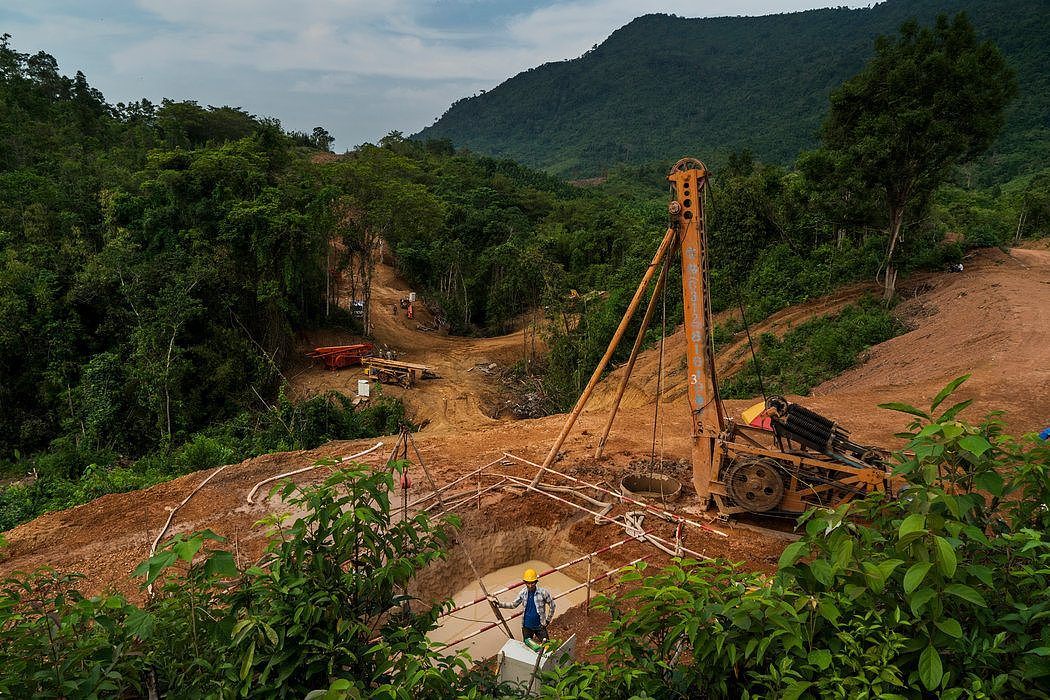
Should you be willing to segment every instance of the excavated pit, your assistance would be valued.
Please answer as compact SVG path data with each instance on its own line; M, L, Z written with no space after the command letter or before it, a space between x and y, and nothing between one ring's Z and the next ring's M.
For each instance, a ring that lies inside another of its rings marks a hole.
M632 473L624 476L620 481L621 491L626 495L638 499L652 500L667 503L676 500L681 493L682 485L678 480L668 476L657 474L646 474Z
M506 522L506 518L493 519L483 511L480 515L476 513L463 516L463 528L454 534L454 543L450 546L447 559L430 566L416 578L410 590L411 594L423 601L434 602L448 599L476 579L470 564L471 558L481 576L535 559L556 566L587 554L590 549L582 549L573 543L572 526L581 519L572 511L554 525ZM564 573L580 581L586 579L586 564L572 566Z
M521 590L519 586L503 593L506 588L520 584L523 569L530 568L542 573L556 566L546 561L531 559L482 575L485 588L475 579L453 595L453 611L439 619L439 627L427 635L432 641L444 644L457 651L465 650L475 659L483 659L495 655L507 640L506 630L497 622L497 617L484 598L484 589L505 603L514 602ZM540 583L555 599L556 611L560 614L587 601L587 592L580 582L558 571L544 574ZM520 639L523 607L501 610L504 619L515 638Z
M521 583L523 569L532 568L542 572L578 559L585 559L542 577L539 583L556 597L557 613L550 630L552 636L559 636L558 619L569 610L586 602L586 586L558 598L577 585L625 563L622 557L597 555L591 556L589 566L586 556L623 537L622 531L610 526L596 526L590 516L540 496L507 497L483 510L461 513L463 527L453 533L446 560L431 565L414 580L409 593L424 603L433 603L452 599L458 608L484 596L470 564L472 560L488 591L504 602L513 602L520 589L497 593L506 587ZM494 617L487 603L483 601L454 612L445 621L448 627L430 635L433 640L451 644L451 649L467 649L473 658L482 659L497 653L507 638L504 630L498 626L463 643L453 643L487 625L493 625ZM509 619L522 611L520 607L503 611L515 639L521 636L521 617Z

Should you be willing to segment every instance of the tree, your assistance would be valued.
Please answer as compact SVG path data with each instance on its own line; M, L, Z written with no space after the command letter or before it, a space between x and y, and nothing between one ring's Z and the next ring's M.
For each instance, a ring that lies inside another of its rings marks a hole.
M797 209L795 218L809 224L814 231L814 244L826 237L840 247L849 239L859 244L864 234L878 218L879 207L873 192L860 181L859 173L849 168L843 161L842 153L833 153L825 148L801 153L796 163L797 171L800 176L794 179Z
M370 307L372 277L377 262L381 259L383 246L394 250L402 240L425 239L431 231L440 226L443 216L442 204L423 185L413 181L422 175L416 164L387 148L364 146L358 150L354 159L336 163L330 167L336 187L347 193L333 201L336 229L350 264L348 270L352 298L364 301L363 325L367 333L371 324Z
M331 152L335 138L324 128L319 126L313 128L311 140L316 146L316 147L328 152Z
M883 271L885 299L893 296L896 277L894 255L902 234L906 212L921 214L934 190L943 183L953 167L967 162L987 149L1003 126L1005 106L1017 91L1013 71L991 41L979 42L973 28L963 12L951 20L942 14L932 29L919 26L913 19L903 24L898 37L878 37L874 55L863 71L832 92L830 113L823 127L823 147L881 199L887 217L888 244Z

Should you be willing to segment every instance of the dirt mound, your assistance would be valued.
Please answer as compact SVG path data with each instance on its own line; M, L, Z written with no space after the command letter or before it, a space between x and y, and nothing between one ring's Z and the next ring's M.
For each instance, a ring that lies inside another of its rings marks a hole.
M984 250L966 262L965 272L924 276L899 308L914 330L872 349L861 366L817 388L804 404L842 422L858 440L892 446L907 417L875 407L883 401L906 401L923 407L951 379L967 372L973 375L959 396L978 399L967 418L974 420L990 409L1003 409L1008 427L1015 434L1039 429L1050 422L1050 366L1045 362L1050 333L1050 250ZM424 381L411 390L383 388L403 398L414 420L430 419L428 428L414 437L429 470L443 484L494 461L493 470L531 477L534 472L523 465L498 463L504 450L541 462L565 420L564 416L518 421L488 413L499 400L499 384L475 367L516 363L532 345L521 332L493 339L457 339L420 329L394 306L407 291L390 269L382 270L374 299L375 335L406 360L431 365L442 378ZM83 506L43 517L8 532L9 547L0 574L47 565L86 573L85 593L112 587L134 594L128 572L142 559L172 509L209 475L198 472L140 492L106 496ZM665 345L665 370L669 368L661 403L653 400L659 352L651 349L641 356L629 396L612 431L603 461L590 458L619 376L608 378L568 439L556 467L591 482L617 483L622 473L650 459L687 460L689 452L689 414L682 386L682 342L680 332ZM265 539L256 521L280 505L258 498L251 505L244 498L257 481L325 457L351 454L374 445L375 441L334 442L312 451L269 455L231 466L206 485L174 518L174 532L208 528L226 536L241 563L258 557ZM783 541L726 525L727 539L695 534L690 546L762 569L772 567ZM481 521L545 522L553 510L545 498L495 495L482 504ZM300 396L333 387L349 391L356 386L357 370L332 372L304 363L290 373ZM774 329L845 304L858 290L808 305L809 311L789 310L763 325ZM592 528L578 534L581 548L597 546L609 537ZM394 440L386 437L385 445L364 460L382 469ZM302 482L319 480L327 471L321 468L296 478ZM425 484L423 472L416 465L412 481ZM734 413L751 402L742 401L726 405ZM687 492L674 507L688 507ZM718 362L734 362L726 350ZM357 340L326 338L324 344Z
M926 290L902 303L897 309L911 325L912 331L872 348L860 366L817 387L805 403L820 411L848 402L868 422L862 430L882 439L901 426L903 414L872 409L878 402L905 401L924 409L948 381L965 374L973 375L956 394L953 400L975 399L975 403L962 417L975 422L991 410L1002 410L1009 431L1018 434L1039 430L1050 422L1050 364L1046 350L1050 345L1050 250L1011 249L1010 252L987 248L966 261L964 272L944 274L930 280Z

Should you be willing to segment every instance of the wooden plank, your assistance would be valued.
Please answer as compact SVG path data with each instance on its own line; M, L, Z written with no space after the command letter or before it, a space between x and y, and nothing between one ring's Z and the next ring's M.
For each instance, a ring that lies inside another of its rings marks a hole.
M372 358L364 358L363 363L380 368L385 368L395 370L408 370L420 372L430 371L429 366L413 363L370 357Z

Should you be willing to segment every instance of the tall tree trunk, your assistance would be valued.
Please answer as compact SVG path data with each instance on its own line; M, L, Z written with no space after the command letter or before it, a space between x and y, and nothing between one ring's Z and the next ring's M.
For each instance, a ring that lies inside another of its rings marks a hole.
M363 251L365 266L363 272L363 284L362 295L364 304L362 320L365 334L370 335L371 318L370 309L370 303L373 277L375 269L382 256L383 243L385 239L385 229L375 230L370 228L365 231Z
M470 310L467 292L467 288L465 282L465 278L461 272L460 277L463 292L464 310L464 327L469 326L470 320Z
M1014 238L1014 243L1016 244L1020 242L1027 216L1027 200L1023 199Z
M894 295L897 272L893 259L895 249L900 237L904 212L904 204L891 205L891 217L889 233L889 243L885 261L885 271L883 301L888 304Z
M166 357L164 375L164 404L166 428L166 436L169 442L172 436L171 403L169 381L174 343L180 324L176 324L173 328Z

